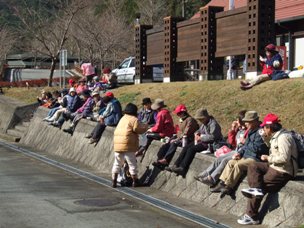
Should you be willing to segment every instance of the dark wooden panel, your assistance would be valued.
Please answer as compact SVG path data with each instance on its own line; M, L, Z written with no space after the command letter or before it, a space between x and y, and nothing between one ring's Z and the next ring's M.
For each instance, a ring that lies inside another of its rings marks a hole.
M247 50L248 34L248 22L247 13L241 13L243 14L237 13L239 14L218 18L217 21L217 27L216 50L216 57L224 57L230 55L237 55L246 54Z
M164 33L165 32L161 31L160 32L147 35L147 65L162 64L163 64L164 58Z
M188 24L186 27L184 23L183 26L182 26L178 27L178 32L177 51L178 49L177 60L178 62L192 60L199 60L200 58L200 46L201 42L200 29L200 24L195 20L193 21L196 23ZM180 22L179 25L181 25Z

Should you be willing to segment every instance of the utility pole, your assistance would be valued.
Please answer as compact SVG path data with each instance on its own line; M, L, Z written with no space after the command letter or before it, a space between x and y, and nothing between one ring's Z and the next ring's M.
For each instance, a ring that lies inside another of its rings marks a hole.
M232 69L232 60L233 56L228 56L228 64L229 62L228 66L227 75L227 80L230 80L235 79L234 76ZM235 8L234 0L228 0L229 2L229 10L234 10Z

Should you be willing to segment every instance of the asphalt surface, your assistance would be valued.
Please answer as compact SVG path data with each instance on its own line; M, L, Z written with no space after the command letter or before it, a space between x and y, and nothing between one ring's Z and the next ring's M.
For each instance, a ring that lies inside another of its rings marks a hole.
M71 227L75 228L80 227L127 227L132 228L155 227L159 228L164 227L202 227L182 218L175 216L127 196L120 192L115 191L111 188L103 186L74 175L70 174L10 149L0 146L0 227L20 227L24 228L29 227L33 228L38 227Z

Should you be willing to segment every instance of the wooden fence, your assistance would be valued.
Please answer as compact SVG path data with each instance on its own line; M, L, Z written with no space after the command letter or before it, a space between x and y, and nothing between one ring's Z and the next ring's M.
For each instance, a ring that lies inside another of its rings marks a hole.
M184 21L180 18L168 17L164 18L164 26L160 28L154 28L149 25L138 25L135 27L136 59L136 83L153 80L151 66L163 64L164 68L164 82L177 81L185 80L183 69L185 62L190 61L199 61L200 80L214 80L223 79L223 73L224 57L232 55L242 55L247 56L248 71L256 73L259 71L258 59L264 48L267 44L275 41L275 22L274 18L275 14L275 0L247 0L247 6L229 11L224 11L223 7L214 6L202 7L198 18Z

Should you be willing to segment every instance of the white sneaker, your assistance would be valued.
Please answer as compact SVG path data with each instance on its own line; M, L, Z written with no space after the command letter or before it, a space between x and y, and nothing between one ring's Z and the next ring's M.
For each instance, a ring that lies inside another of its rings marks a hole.
M257 197L263 197L264 195L264 194L261 189L257 188L249 188L247 189L242 189L241 191L244 196L248 198Z
M244 214L241 218L237 220L238 223L244 225L255 225L260 223L259 220L255 220L251 218L251 217L246 214Z
M211 151L209 150L205 150L199 153L203 154L211 154Z

